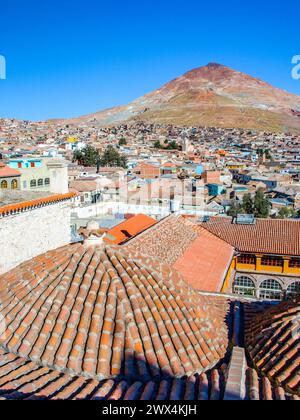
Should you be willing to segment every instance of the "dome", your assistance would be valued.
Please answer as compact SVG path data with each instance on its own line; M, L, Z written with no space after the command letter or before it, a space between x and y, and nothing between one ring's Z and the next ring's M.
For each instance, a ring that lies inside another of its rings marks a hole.
M225 355L228 344L228 329L225 322L228 304L218 305L207 297L200 295L185 284L180 275L168 266L126 251L122 248L113 246L86 247L76 244L59 249L37 257L0 277L0 304L4 327L0 339L0 347L7 352L42 366L69 374L100 380L119 377L146 379L166 376L178 378L204 372L214 367Z
M246 329L246 345L250 356L255 366L261 373L269 378L274 383L283 387L289 392L300 395L300 299L294 299L271 308L249 320Z

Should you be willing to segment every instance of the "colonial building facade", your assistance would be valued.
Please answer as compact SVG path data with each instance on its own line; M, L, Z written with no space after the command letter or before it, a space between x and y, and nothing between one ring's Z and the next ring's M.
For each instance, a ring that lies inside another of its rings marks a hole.
M8 169L17 173L19 173L18 188L24 191L53 192L66 193L68 190L68 183L67 164L64 160L51 158L47 159L35 158L30 159L11 159L8 164Z
M4 164L0 163L0 190L16 190L20 189L20 183L21 173L18 171L9 167Z
M224 282L223 291L246 296L250 296L265 300L282 300L300 295L300 222L296 220L253 220L251 224L237 222L229 218L213 218L202 225L212 233L232 245L235 249L235 255L231 264L231 271Z

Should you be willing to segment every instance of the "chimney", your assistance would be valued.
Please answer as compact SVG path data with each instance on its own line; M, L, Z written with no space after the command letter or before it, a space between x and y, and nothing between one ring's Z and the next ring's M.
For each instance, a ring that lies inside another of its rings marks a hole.
M90 236L85 239L83 243L84 247L88 248L97 246L105 244L103 238L104 240L105 234L103 234L100 236L95 235L91 234Z
M106 231L102 229L99 228L99 224L97 221L93 220L88 223L84 233L84 240L83 244L85 248L93 247L101 245L105 245L104 238L106 235Z

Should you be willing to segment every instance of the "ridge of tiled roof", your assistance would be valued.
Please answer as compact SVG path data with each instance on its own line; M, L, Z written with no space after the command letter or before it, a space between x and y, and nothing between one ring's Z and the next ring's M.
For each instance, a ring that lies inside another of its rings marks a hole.
M0 338L0 344L6 351L53 370L97 380L109 379L123 375L127 378L151 378L169 376L177 378L202 373L214 367L225 355L228 343L228 328L225 321L228 309L228 301L216 304L214 299L202 296L187 286L180 275L165 264L129 252L122 248L113 246L87 248L77 244L52 251L37 257L0 277L0 300L2 304L1 312L5 328Z
M180 216L170 215L159 222L149 229L127 242L126 247L132 251L145 255L147 255L171 265L175 263L183 254L193 241L197 240L197 234L189 222L187 222Z
M11 204L0 207L0 217L4 217L13 214L25 211L29 209L41 207L70 199L77 195L74 193L69 193L65 194L60 194L50 195L46 197L42 198L35 199L30 201L26 201L14 204Z
M241 252L296 256L300 255L300 220L295 220L261 219L256 219L255 224L251 225L240 225L232 222L232 218L224 217L212 217L209 221L201 224L202 227L234 247Z
M187 218L181 216L171 215L161 221L140 235L127 242L126 247L136 252L143 253L172 265L175 269L181 273L186 281L193 287L198 290L212 291L220 291L229 268L235 251L231 245L222 240Z
M284 388L289 392L298 394L300 397L300 299L298 298L273 307L255 316L248 317L246 321L246 346L250 356L256 368L264 375L276 384Z

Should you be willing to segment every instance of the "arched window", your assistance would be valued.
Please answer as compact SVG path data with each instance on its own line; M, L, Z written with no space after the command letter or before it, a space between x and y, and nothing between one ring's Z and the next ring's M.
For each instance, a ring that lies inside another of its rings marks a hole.
M1 189L7 189L8 187L8 182L5 180L1 182Z
M36 180L31 180L30 182L30 186L31 188L35 188L37 185Z
M270 300L281 300L283 296L281 284L276 280L272 279L267 279L269 280L266 280L261 284L259 289L260 293L260 297L261 299Z
M15 178L13 181L12 179L11 185L11 189L17 189L18 187L18 182Z
M300 282L298 281L299 282L295 282L290 285L287 290L287 296L288 298L292 298L298 296L300 296Z
M40 187L44 185L43 179L39 179L38 182L38 186Z
M255 285L254 283L249 277L241 276L234 281L234 293L237 294L244 296L255 296Z
M45 181L45 185L48 186L50 185L50 178L46 178Z

